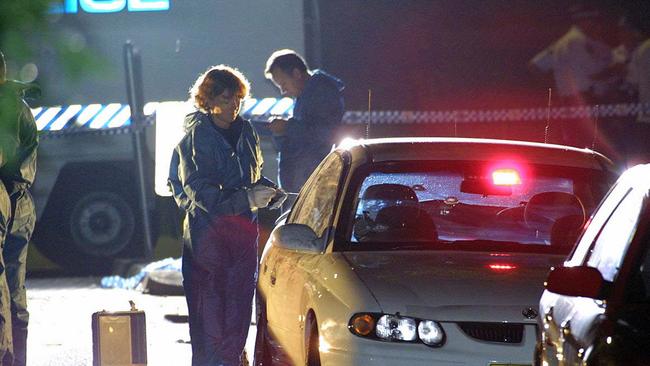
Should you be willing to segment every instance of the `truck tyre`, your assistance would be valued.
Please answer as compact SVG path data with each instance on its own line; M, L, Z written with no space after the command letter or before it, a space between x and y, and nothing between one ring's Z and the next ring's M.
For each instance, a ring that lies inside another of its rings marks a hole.
M112 257L126 248L134 232L135 224L133 210L125 200L115 193L106 191L95 191L81 197L74 205L71 213L69 222L72 239L71 243L77 247L75 252L80 252L95 257Z
M142 222L138 197L133 188L133 181L127 172L100 166L82 166L63 172L53 189L43 213L37 222L33 242L41 253L71 274L89 274L98 275L111 273L115 259L121 258L140 258L144 256Z

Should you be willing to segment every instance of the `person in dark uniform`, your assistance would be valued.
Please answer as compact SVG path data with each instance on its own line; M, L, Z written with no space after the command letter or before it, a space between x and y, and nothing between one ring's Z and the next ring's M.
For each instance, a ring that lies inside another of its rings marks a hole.
M36 158L38 143L38 136L36 124L30 109L20 95L20 89L12 82L6 80L6 69L3 55L2 57L0 72L0 135L12 136L16 144L14 149L8 155L5 163L0 169L0 178L5 186L9 195L11 207L6 236L2 250L8 286L11 298L11 320L14 354L14 361L13 365L24 366L26 362L27 335L29 315L27 308L27 304L25 284L27 245L33 232L36 218L35 208L29 189L34 181L36 170Z
M280 153L279 168L279 182L281 187L288 192L297 193L319 163L332 149L333 145L339 143L340 125L344 113L343 82L322 70L309 70L303 58L293 50L283 49L275 52L267 59L265 74L280 90L282 94L295 99L292 119L274 119L268 126L274 135L276 144Z
M198 78L189 94L197 110L186 117L186 134L178 144L172 157L169 182L177 202L186 212L183 258L183 284L188 307L193 366L218 365L236 366L245 363L242 356L251 320L252 302L257 276L257 241L258 237L257 210L268 206L273 198L275 207L279 207L286 196L273 182L262 176L262 154L258 136L250 122L239 117L240 103L249 94L249 83L238 70L224 65L212 67Z

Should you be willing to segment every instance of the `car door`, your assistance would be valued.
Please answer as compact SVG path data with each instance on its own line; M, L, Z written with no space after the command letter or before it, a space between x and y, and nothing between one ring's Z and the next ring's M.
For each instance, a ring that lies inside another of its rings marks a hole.
M598 269L604 280L611 284L615 281L629 244L634 235L643 198L639 192L622 185L612 191L593 218L591 223L583 235L572 257L564 266L583 265ZM550 365L575 365L585 354L588 345L592 342L595 330L606 309L607 302L584 297L575 297L552 294L546 291L540 303L552 305L541 309L544 313L547 322L544 331L544 339L547 347L545 355Z
M305 287L313 285L313 278L322 274L318 265L322 256L322 252L303 252L280 248L277 253L278 257L275 276L276 289L274 290L275 316L274 322L283 328L283 335L287 337L282 343L287 345L286 350L292 355L300 355L302 351L302 341L304 337L304 328L305 314L302 305L302 296ZM286 222L290 223L307 225L322 239L322 243L326 243L332 223L343 169L343 160L339 154L335 153L327 157L321 165L317 174L310 179L306 188L302 189L293 211Z

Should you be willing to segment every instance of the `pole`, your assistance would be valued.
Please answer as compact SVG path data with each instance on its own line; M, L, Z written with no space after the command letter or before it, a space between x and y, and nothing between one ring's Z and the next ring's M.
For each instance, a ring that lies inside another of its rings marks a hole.
M144 102L143 93L141 60L138 51L129 39L124 46L124 59L126 75L127 95L131 113L132 134L133 138L134 152L137 168L137 173L140 203L144 236L144 255L145 259L151 259L153 250L149 211L146 187L147 177L144 161L144 156L145 152L143 147L144 117L143 106Z

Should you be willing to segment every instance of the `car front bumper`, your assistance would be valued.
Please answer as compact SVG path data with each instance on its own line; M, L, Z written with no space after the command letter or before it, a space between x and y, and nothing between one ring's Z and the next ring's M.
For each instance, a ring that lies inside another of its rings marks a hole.
M321 347L321 362L322 366L385 365L410 365L414 366L447 365L497 366L510 365L516 366L523 365L532 365L536 338L535 325L526 325L522 342L517 344L497 343L476 340L466 335L455 323L445 323L444 327L447 337L446 343L442 347L434 348L421 344L378 341L352 336L349 346L344 349Z

